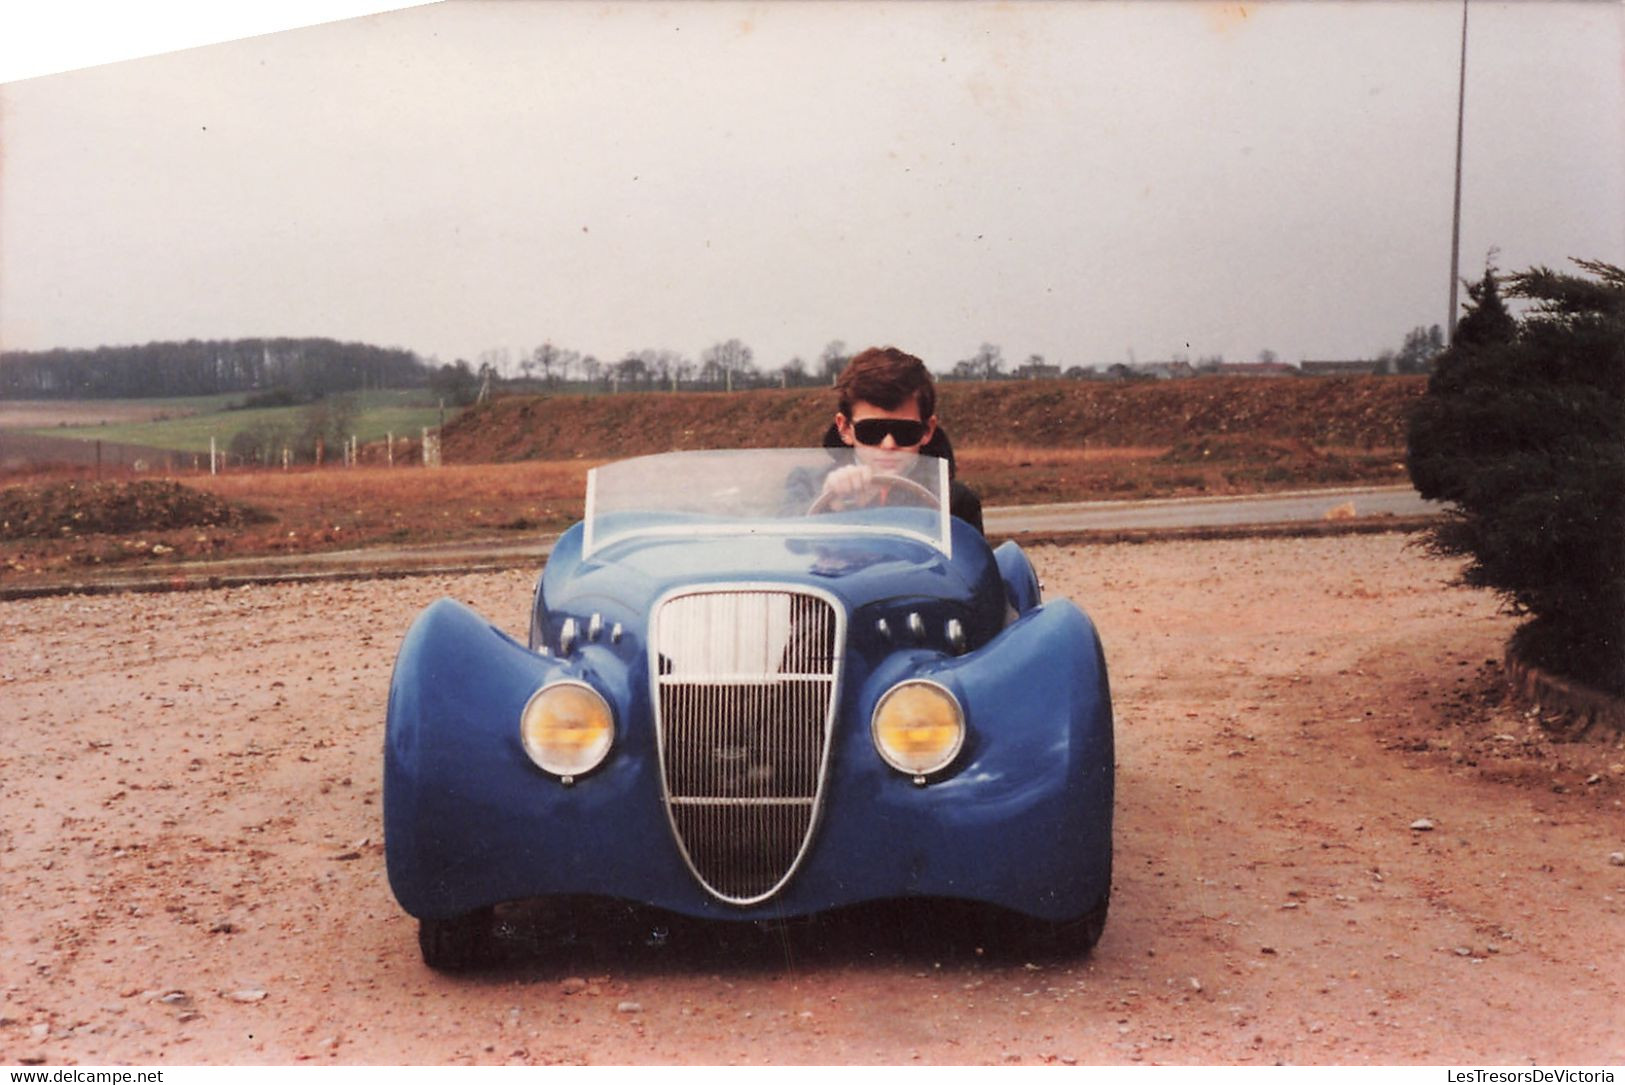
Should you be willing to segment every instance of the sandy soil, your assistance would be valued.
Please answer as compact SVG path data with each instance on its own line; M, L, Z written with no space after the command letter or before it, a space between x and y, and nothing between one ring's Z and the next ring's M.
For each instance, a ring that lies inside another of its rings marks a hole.
M501 960L487 972L453 979L427 971L385 881L380 836L380 739L388 675L398 639L415 611L442 593L465 599L514 632L524 628L530 574L12 602L0 607L0 886L0 1063L453 1062L506 1063L1275 1063L1625 1063L1625 865L1625 749L1605 741L1558 744L1495 692L1496 665L1510 622L1486 595L1445 586L1455 570L1393 536L1044 548L1034 552L1049 590L1082 600L1106 637L1119 713L1118 887L1103 943L1084 961L1002 961L944 930L941 914L880 906L785 930L705 926L621 908L524 908L510 914Z

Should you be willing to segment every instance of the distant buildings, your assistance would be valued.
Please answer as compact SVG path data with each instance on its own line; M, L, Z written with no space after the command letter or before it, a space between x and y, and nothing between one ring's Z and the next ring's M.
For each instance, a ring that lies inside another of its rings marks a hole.
M1108 381L1179 380L1206 377L1235 377L1255 379L1381 375L1391 374L1394 369L1382 359L1350 360L1306 360L1296 365L1278 361L1263 361L1230 363L1206 358L1196 364L1183 359L1147 362L1117 363L1106 366L1063 366L1041 362L1035 358L1011 372L993 374L993 379L1017 379L1028 380L1055 379ZM969 379L967 373L957 370L949 379Z
M1218 363L1205 371L1217 376L1233 376L1253 378L1275 378L1301 375L1299 369L1291 364L1275 361L1261 361L1246 363Z
M1388 372L1381 360L1331 361L1304 360L1298 367L1304 376L1339 376L1372 375Z

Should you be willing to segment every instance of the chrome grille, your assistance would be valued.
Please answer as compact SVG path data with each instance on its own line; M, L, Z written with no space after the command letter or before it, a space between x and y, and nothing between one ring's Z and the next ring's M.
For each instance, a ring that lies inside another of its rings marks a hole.
M814 825L838 672L842 632L838 609L820 595L783 590L726 587L667 597L654 614L651 644L663 777L673 830L697 878L718 899L748 904L768 897L788 879L804 849Z

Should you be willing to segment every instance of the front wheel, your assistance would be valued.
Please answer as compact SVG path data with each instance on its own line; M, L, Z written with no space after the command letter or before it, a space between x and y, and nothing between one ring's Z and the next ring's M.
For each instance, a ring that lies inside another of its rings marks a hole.
M1082 956L1092 951L1103 935L1109 908L1109 899L1102 901L1096 908L1073 920L1058 922L1028 920L1024 933L1027 944L1033 951L1056 956Z
M455 972L469 969L483 962L488 954L493 925L494 909L484 908L464 915L443 919L420 919L419 924L419 943L424 963L437 971Z
M1109 907L1109 897L1104 899L1093 909L1074 919L1063 921L1042 920L997 909L990 910L982 926L986 951L995 957L1039 957L1055 959L1080 957L1089 953L1103 936Z

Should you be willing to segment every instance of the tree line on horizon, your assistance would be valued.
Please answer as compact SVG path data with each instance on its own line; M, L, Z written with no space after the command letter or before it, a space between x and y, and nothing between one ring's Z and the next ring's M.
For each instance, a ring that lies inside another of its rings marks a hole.
M514 361L506 348L483 351L476 366L461 358L444 365L404 349L319 338L248 338L25 352L0 352L0 397L45 399L160 398L247 392L250 407L310 403L332 394L377 388L425 388L449 404L467 405L489 390L618 392L666 390L736 391L756 388L828 386L853 355L842 340L833 340L810 362L797 355L776 368L759 368L753 350L737 338L720 341L693 359L670 349L631 350L614 363L545 342ZM1008 367L1000 346L986 342L938 376L944 380L1067 379L1133 379L1224 372L1223 355L1140 365L1118 363L1105 368L1056 365L1033 353L1020 366ZM1386 351L1375 361L1381 372L1424 373L1442 346L1439 327L1413 329L1400 352ZM1277 362L1273 352L1262 351L1259 362Z
M321 338L252 338L232 340L195 340L77 349L0 352L0 396L12 398L78 399L163 398L238 393L280 393L283 402L310 402L332 393L374 388L406 388L426 386L435 369L408 350Z

